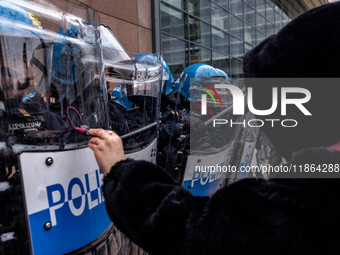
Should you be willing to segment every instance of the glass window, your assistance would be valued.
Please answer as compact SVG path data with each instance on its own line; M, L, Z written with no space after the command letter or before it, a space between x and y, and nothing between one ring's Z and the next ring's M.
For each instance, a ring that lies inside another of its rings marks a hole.
M182 1L180 0L162 0L162 1L172 5L173 6L174 6L180 9L183 9L182 5Z
M222 70L226 72L229 77L230 73L230 61L229 56L224 55L213 51L212 54L213 58L212 63L213 66Z
M256 44L258 44L264 40L265 38L265 36L262 32L256 31Z
M245 21L250 24L250 25L255 26L255 10L246 5L245 6Z
M272 7L268 6L268 5L267 3L266 14L266 19L271 22L274 23L274 11Z
M262 14L262 16L265 16L265 12L266 6L264 0L256 0L256 9L258 13Z
M228 0L214 0L214 2L215 2L221 6L226 9L228 9Z
M162 31L166 32L173 35L183 38L184 38L184 24L183 13L180 12L173 9L162 4L160 10L161 8L161 27Z
M275 34L275 29L274 25L270 24L272 23L267 23L266 26L266 35L268 36L274 34Z
M266 3L267 1L267 6L271 6L269 7L274 8L274 4L272 0L267 0Z
M228 29L228 13L224 10L218 6L212 3L211 6L211 23L218 28L227 31Z
M265 18L259 14L257 12L256 15L256 28L261 31L265 32Z
M279 28L281 28L282 24L282 18L279 12L275 12L275 25Z
M230 20L230 33L241 38L243 38L243 21L232 15L230 15L231 19Z
M229 5L231 13L243 19L243 2L239 0L230 0Z
M211 65L211 51L209 50L194 44L190 44L190 64L199 63L205 63Z
M278 12L281 16L281 10L279 6L277 5L275 5L275 8L274 8L276 12ZM280 6L281 6L281 5L280 4Z
M244 53L244 45L243 47L244 42L243 41L233 37L231 37L230 42L231 50L230 54L234 57L238 57L242 58Z
M186 7L188 12L193 15L205 21L210 22L210 1L208 0L186 0Z
M224 53L229 54L229 35L219 30L212 28L212 48Z
M255 29L247 25L248 26L245 26L244 40L248 43L253 44L257 43L256 42L255 33Z
M255 0L245 0L243 1L249 5L249 6L254 7L255 7Z
M190 29L189 32L190 34L189 39L194 42L209 47L211 46L211 27L203 22L195 18L189 17L189 25Z
M243 61L239 60L241 59L232 58L231 61L231 74L232 78L242 78L243 76Z
M245 44L245 53L246 53L254 47L248 44Z
M282 24L283 27L289 23L289 20L284 20Z
M162 46L163 55L164 59L170 67L171 73L174 76L174 80L178 78L185 67L185 63L188 63L188 59L186 49L189 47L186 47L186 42L183 41L173 37L163 34L162 33L161 48Z
M287 15L286 13L282 12L282 26L285 26L288 22L289 24L290 19Z
M268 36L276 33L285 25L289 22L293 14L288 12L297 11L288 8L283 1L263 0L161 0L161 15L162 45L165 55L170 61L169 65L172 71L175 75L181 73L185 66L199 62L217 65L222 69L233 74L233 77L242 77L242 59L245 53L253 47L263 41ZM300 3L295 6L301 8ZM177 8L183 10L178 12ZM224 65L226 69L222 68ZM181 39L173 38L177 37Z

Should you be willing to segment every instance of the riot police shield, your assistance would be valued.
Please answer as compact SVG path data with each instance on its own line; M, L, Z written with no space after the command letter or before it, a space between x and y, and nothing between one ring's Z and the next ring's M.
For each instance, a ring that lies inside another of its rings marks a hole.
M6 254L63 254L71 252L83 253L104 245L104 249L98 248L98 254L103 254L112 223L106 213L101 190L101 174L92 152L87 146L88 139L83 132L89 128L108 128L107 95L98 26L99 16L85 5L75 4L81 17L66 14L55 7L38 4L33 1L0 1L0 63L1 73L0 100L1 136L0 199L3 206L0 212L0 231L1 235L0 250Z
M189 164L184 177L184 186L193 193L199 195L205 195L210 194L216 190L225 180L230 182L245 178L268 178L268 176L262 172L261 166L275 157L275 149L267 138L260 132L260 128L257 118L248 110L247 103L247 92L245 84L242 79L229 82L221 82L213 77L203 78L191 79L190 92L191 101L190 138L190 155L188 160Z
M155 162L157 146L157 142L160 94L162 87L162 80L163 70L160 55L150 53L131 56L120 45L108 27L101 26L101 33L104 37L103 42L104 61L107 87L109 95L108 105L109 109L110 122L112 129L122 138L125 152L127 157Z
M202 196L211 194L219 188L224 182L227 174L196 171L196 166L202 166L216 162L219 166L227 165L231 162L235 149L235 142L240 133L240 127L234 127L220 126L216 128L212 127L214 118L228 118L232 117L230 94L226 93L214 85L230 84L229 77L223 76L213 67L203 64L196 64L189 67L184 71L174 87L178 90L176 97L176 104L169 103L168 108L162 112L162 124L160 130L161 143L159 151L159 163L165 166L180 183L193 194ZM223 101L224 108L220 107Z
M190 122L190 151L183 180L183 187L187 189L192 193L199 196L210 195L223 185L225 181L233 176L233 173L237 172L237 168L232 164L236 153L237 144L242 129L242 125L234 125L241 122L240 117L233 115L232 95L223 88L232 84L236 84L220 77L203 77L201 78L193 78L190 82L191 111Z

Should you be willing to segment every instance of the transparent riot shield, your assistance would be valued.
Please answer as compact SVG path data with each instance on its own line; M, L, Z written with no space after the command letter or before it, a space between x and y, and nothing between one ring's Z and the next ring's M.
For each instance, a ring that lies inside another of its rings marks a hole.
M100 32L101 36L103 55L104 60L108 63L116 63L121 62L127 60L127 61L132 60L132 59L129 54L128 54L107 25L103 24L102 23L99 27Z
M263 171L263 167L266 167L267 165L276 166L282 164L282 159L276 150L275 147L270 140L262 131L258 124L256 122L257 118L254 114L249 111L246 111L244 117L244 122L245 126L243 126L238 143L238 155L234 159L234 164L238 169L237 175L231 176L230 181L238 180L246 178L262 178L267 179L270 177L270 173ZM252 84L252 79L240 79L238 82L244 86L242 87L246 87L245 84ZM244 95L247 96L247 94L244 90Z
M162 60L158 54L147 53L135 55L127 53L107 25L101 24L99 28L101 36L106 82L108 93L108 102L110 125L113 131L120 135L123 141L124 149L126 158L130 158L152 162L156 162L157 144L159 116L159 99L162 86L162 75L163 75L161 62ZM127 254L141 249L136 247L131 241L118 231L116 231L113 240L116 240L117 247L114 254Z
M101 26L101 33L103 36L103 49L106 77L106 82L109 95L108 103L109 107L110 122L112 129L122 138L126 157L145 160L155 162L157 147L157 134L159 114L159 106L160 94L162 87L162 79L163 73L161 59L159 54L149 54L147 58L130 57L118 42L110 30L106 26Z
M190 169L194 172L186 171L189 174L184 176L184 180L189 179L184 187L191 189L196 185L196 190L190 191L195 194L204 195L213 192L222 184L224 179L230 182L245 178L268 178L269 176L262 172L261 167L269 162L280 161L273 146L267 137L261 132L255 116L248 110L246 98L247 98L247 92L245 84L242 79L224 83L216 79L210 77L208 78L191 79L190 96L193 103L190 111L196 115L191 115L190 154L191 162ZM223 155L224 151L229 153Z
M257 125L255 116L248 111L246 97L246 87L243 80L235 80L223 83L216 79L210 77L206 78L191 79L190 96L193 103L191 109L192 114L190 120L191 125L190 144L190 154L184 178L183 186L189 190L194 194L201 195L205 195L213 193L222 185L224 180L230 182L240 179L247 178L268 177L263 175L260 171L252 171L253 167L268 159L269 154L273 152L269 141L260 133L260 129Z
M0 199L2 206L0 213L0 252L6 254L47 254L84 253L94 250L97 254L105 254L112 224L106 213L101 187L101 174L92 152L87 146L88 138L83 131L89 128L108 128L107 94L98 26L98 15L88 7L70 2L70 8L75 8L81 17L66 14L50 4L43 5L34 1L0 1L0 66L1 70L0 97L0 163Z
M228 165L232 160L236 145L235 141L239 138L240 131L240 127L233 127L221 126L217 128L212 127L214 118L232 118L231 95L214 86L220 84L229 84L229 80L222 76L207 76L207 73L201 73L197 71L183 73L174 86L178 88L175 104L169 103L166 109L162 111L162 123L160 129L159 163L163 166L188 190L193 194L201 196L208 195L216 191L224 182L227 175L223 173L215 173L196 171L196 166L202 166L214 163L222 166ZM224 107L221 106L222 102Z
M223 185L226 180L232 177L235 172L236 175L237 169L233 163L234 158L237 151L237 145L242 128L242 125L230 125L230 123L240 123L240 117L233 115L232 95L228 90L222 89L226 86L232 85L237 86L234 82L227 81L221 77L204 77L191 79L190 91L191 105L190 128L190 150L183 179L183 187L187 189L192 193L199 196L203 196L212 194ZM239 90L244 90L240 86Z
M107 76L106 80L108 87L108 91L110 95L109 103L110 111L110 117L112 129L120 135L123 140L124 149L127 156L136 159L140 159L155 162L157 141L157 133L159 114L159 99L161 88L161 73L162 66L159 64L155 66L148 66L144 63L139 63L136 61L131 61L131 68L137 68L132 72L141 72L144 77L135 78L128 80L114 77L110 71L112 71L111 67L107 67Z

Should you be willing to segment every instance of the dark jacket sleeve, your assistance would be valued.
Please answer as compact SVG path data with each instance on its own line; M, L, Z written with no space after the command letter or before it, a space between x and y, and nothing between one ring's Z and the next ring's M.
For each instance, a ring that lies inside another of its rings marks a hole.
M152 254L286 254L339 254L340 250L337 238L332 233L331 229L340 229L340 221L338 216L340 209L340 181L336 179L275 179L270 181L251 179L242 180L221 189L211 197L195 197L183 188L177 185L167 173L153 164L143 161L126 160L118 163L114 166L104 180L104 192L108 214L117 227L137 244ZM330 152L324 149L318 149L303 151L293 157L294 164L301 163L340 163L340 152Z
M104 194L108 213L112 220L118 228L136 243L149 252L157 254L179 254L183 247L183 240L185 240L187 220L195 214L201 214L203 208L209 198L194 198L188 191L177 185L173 179L162 169L151 163L144 161L135 161L129 159L118 163L112 168L110 173L104 178Z

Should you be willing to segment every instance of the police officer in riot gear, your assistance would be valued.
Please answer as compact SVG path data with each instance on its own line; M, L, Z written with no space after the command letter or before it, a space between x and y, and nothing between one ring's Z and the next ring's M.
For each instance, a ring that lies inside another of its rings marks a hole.
M73 15L66 14L56 9L52 10L35 2L0 0L0 121L0 201L3 207L0 211L0 253L11 254L45 254L50 253L63 254L83 249L79 254L95 249L104 242L110 233L112 224L106 214L101 196L99 171L94 158L88 156L86 129L90 127L108 127L106 88L104 82L101 48L95 12L91 13L90 8L79 5L84 11L84 20ZM66 196L65 201L58 206L65 205L63 209L69 211L53 211L53 203L59 202L49 192L48 187L67 187L76 178L85 178L83 187L89 192L96 188L97 205L89 204L88 200L83 200L82 216L78 212L73 214L71 203L76 195L72 190ZM100 221L89 219L86 215L97 215ZM92 243L101 237L96 246ZM69 174L70 169L78 173ZM70 236L76 237L69 243ZM86 186L85 180L92 185Z
M158 164L167 169L181 184L186 172L191 171L186 169L188 164L190 164L189 149L191 145L194 148L202 150L217 146L221 147L227 145L230 140L229 136L226 142L223 138L227 135L217 137L219 132L209 132L205 123L211 116L203 117L200 110L201 105L200 100L202 84L210 84L209 87L213 87L215 83L229 83L229 77L223 71L219 71L210 65L204 64L194 64L187 67L182 73L180 77L173 86L173 90L161 99L164 99L162 111L162 123L160 129L160 138L158 158ZM209 107L209 113L216 114L219 109L217 108L212 112L213 107ZM197 89L193 90L194 84L196 84ZM224 133L228 133L228 130L224 130ZM172 94L171 98L167 95ZM187 160L189 157L189 163Z
M44 54L48 51L48 47L42 39L39 30L43 30L41 24L34 14L21 7L6 1L1 1L0 6L1 13L0 18L0 66L1 70L0 95L1 114L0 137L0 180L2 187L0 191L0 200L3 207L0 213L0 233L7 237L0 241L0 250L9 254L26 254L29 249L26 239L28 234L26 229L25 212L23 204L22 187L18 157L18 146L45 145L59 141L66 128L65 124L61 117L49 111L44 77L46 73L46 64Z
M107 88L109 93L108 100L110 123L113 130L123 137L124 146L125 152L129 158L142 159L148 161L155 162L156 158L158 130L159 108L160 93L162 88L162 59L158 54L144 53L131 57L127 53L107 26L101 24L100 29L102 37L104 63L105 67Z

